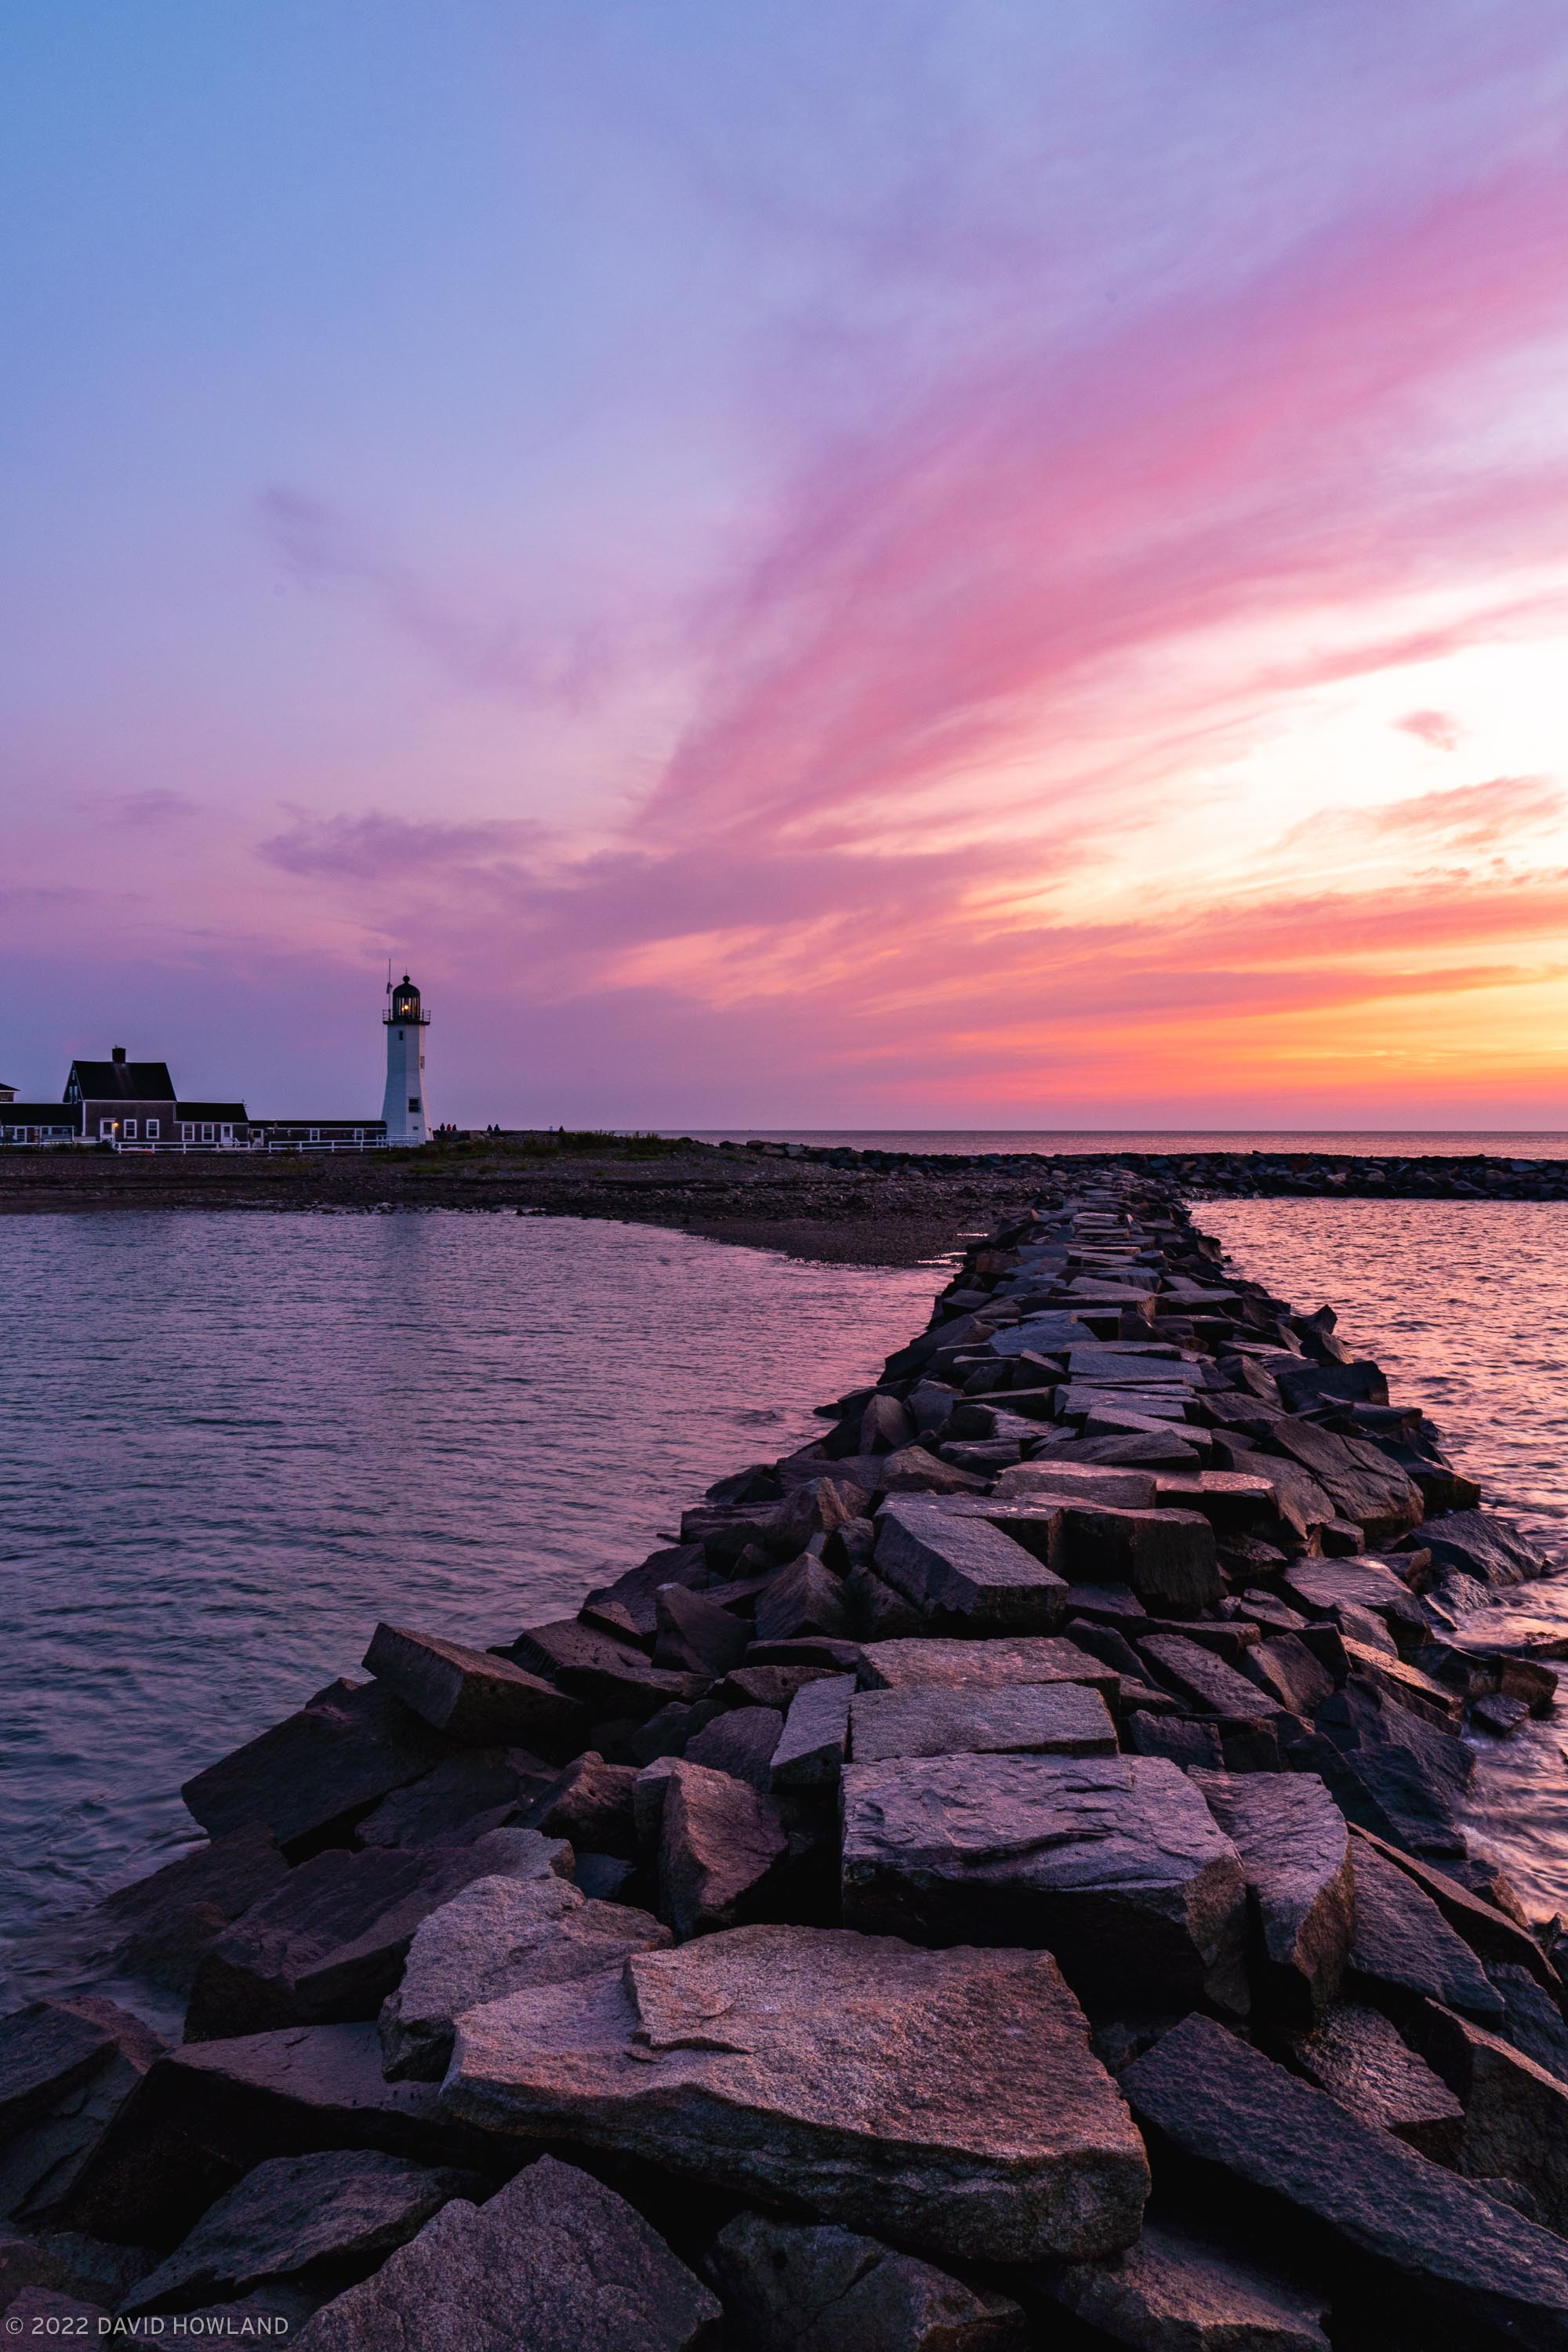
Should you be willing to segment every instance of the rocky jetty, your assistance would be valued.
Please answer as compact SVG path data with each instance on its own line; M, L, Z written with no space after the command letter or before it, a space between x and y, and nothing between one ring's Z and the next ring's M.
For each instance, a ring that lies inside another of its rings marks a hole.
M261 2333L315 2352L992 2352L1121 2344L1156 2352L1414 2352L1568 2346L1568 2012L1554 1922L1536 1922L1459 1827L1472 1716L1498 1736L1554 1706L1553 1668L1468 1632L1483 1603L1549 1566L1445 1456L1431 1423L1310 1314L1234 1277L1180 1201L1189 1171L1076 1166L975 1247L878 1384L826 1405L816 1442L718 1482L666 1548L563 1616L468 1648L432 1626L376 1626L365 1668L195 1778L184 1794L208 1843L102 1906L95 1927L118 1992L44 1999L0 2022L0 2303L15 2333ZM184 2004L183 2038L169 2047L128 2006L140 1981Z

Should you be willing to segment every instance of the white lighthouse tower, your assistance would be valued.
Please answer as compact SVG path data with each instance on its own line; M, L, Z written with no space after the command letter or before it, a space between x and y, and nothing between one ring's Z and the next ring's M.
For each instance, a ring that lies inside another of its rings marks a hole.
M388 1144L425 1144L428 1135L425 1093L424 1031L431 1017L421 1010L420 992L405 972L397 986L389 985L390 1008L384 1016L387 1045L387 1071L383 1109Z

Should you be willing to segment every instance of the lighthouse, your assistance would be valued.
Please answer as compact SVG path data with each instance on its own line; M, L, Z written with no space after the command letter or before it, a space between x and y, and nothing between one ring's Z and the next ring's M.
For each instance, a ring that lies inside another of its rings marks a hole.
M425 1094L424 1030L431 1017L421 1009L420 992L406 972L395 987L389 986L390 1008L384 1015L387 1047L387 1068L383 1110L388 1144L424 1144L428 1135Z

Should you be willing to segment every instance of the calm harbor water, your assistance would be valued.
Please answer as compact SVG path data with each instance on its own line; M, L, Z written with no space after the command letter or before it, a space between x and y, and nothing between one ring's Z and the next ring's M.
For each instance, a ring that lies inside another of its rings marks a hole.
M387 1614L484 1643L571 1606L591 1584L641 1558L713 1476L808 1436L811 1406L863 1379L923 1320L939 1272L818 1266L638 1226L518 1217L121 1214L0 1220L0 1633L7 1665L0 1707L0 1980L4 2008L47 1973L48 1924L178 1850L194 1833L176 1794L180 1781L358 1664L375 1618ZM1552 1204L1288 1201L1205 1203L1197 1213L1247 1272L1301 1306L1334 1305L1342 1337L1384 1360L1401 1396L1419 1397L1492 1498L1568 1557L1568 1208ZM1563 1717L1505 1744L1483 1740L1471 1826L1539 1910L1568 1909L1568 1702ZM1568 1628L1568 1581L1525 1589L1498 1626Z
M1548 1555L1568 1567L1568 1204L1293 1200L1200 1203L1195 1221L1224 1242L1243 1272L1308 1310L1326 1302L1339 1314L1338 1336L1384 1364L1396 1402L1419 1401L1437 1424L1456 1462L1481 1483L1485 1498L1528 1527ZM1502 1742L1472 1734L1479 1762L1467 1822L1475 1846L1500 1863L1537 1914L1568 1909L1568 1681L1557 1715ZM1507 1606L1467 1621L1467 1632L1568 1633L1568 1578L1518 1587Z
M820 1266L639 1226L518 1216L127 1213L0 1219L0 2009L27 1988L38 1928L171 1854L197 1834L177 1797L181 1781L358 1664L378 1616L486 1644L574 1605L585 1590L643 1558L714 1476L806 1440L812 1406L866 1379L925 1318L939 1273Z

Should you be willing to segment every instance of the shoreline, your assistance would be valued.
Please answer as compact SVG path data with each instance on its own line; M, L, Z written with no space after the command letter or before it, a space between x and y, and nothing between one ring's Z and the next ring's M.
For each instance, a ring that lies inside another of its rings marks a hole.
M100 1154L97 1150L0 1151L0 1215L94 1213L107 1211L376 1213L439 1208L481 1213L516 1212L638 1223L825 1263L911 1265L942 1257L971 1234L1016 1213L1041 1186L1132 1181L1173 1187L1186 1199L1340 1198L1568 1202L1568 1160L1514 1161L1485 1157L1237 1153L1154 1155L916 1154L815 1146L722 1147L691 1142L603 1139L590 1151L542 1136L516 1148L490 1142L409 1152L290 1156Z
M1426 2347L1446 2325L1469 2345L1568 2341L1568 2025L1554 1921L1536 1924L1458 1828L1470 1716L1499 1736L1555 1704L1548 1659L1467 1643L1466 1618L1549 1565L1446 1459L1433 1426L1313 1316L1227 1270L1167 1171L1081 1161L939 1171L832 1159L751 1176L735 1212L805 1203L838 1234L876 1212L921 1217L913 1181L936 1182L955 1235L991 1184L1009 1198L877 1384L820 1409L820 1439L716 1482L670 1544L558 1620L467 1650L431 1628L377 1628L362 1683L342 1682L186 1784L186 1804L212 1842L98 1906L106 1975L189 2001L184 2041L164 2052L128 2012L68 1997L0 2025L0 2047L33 2086L0 2179L29 2181L8 2221L37 2288L131 2314L239 2308L248 2273L228 2245L300 2231L270 2204L285 2165L318 2167L315 2254L275 2246L263 2297L310 2352L366 2345L467 2291L500 2231L510 2275L544 2218L668 2267L656 2345L699 2352L724 2313L795 2311L825 2225L847 2233L857 2276L950 2298L956 2346L1014 2352L1076 2315L1114 2341L1183 2301L1239 2326L1271 2309L1286 2343ZM320 2239L390 2155L430 2178L456 2163L479 2186L436 2191L373 2252ZM700 1215L677 1165L527 1177L640 1200L643 1223ZM91 2079L99 2106L63 2159L58 2134ZM534 2277L547 2311L576 2319L558 2279Z

